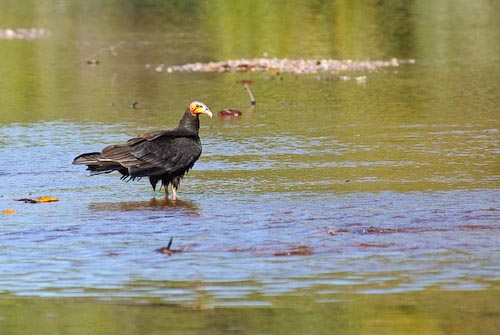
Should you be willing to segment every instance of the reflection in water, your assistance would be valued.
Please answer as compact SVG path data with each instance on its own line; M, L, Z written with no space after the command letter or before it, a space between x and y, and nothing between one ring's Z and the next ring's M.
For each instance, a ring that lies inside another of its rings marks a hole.
M123 211L127 212L134 211L160 211L173 214L183 214L191 216L200 216L199 209L195 202L187 200L172 200L166 197L164 198L152 198L148 201L122 202L93 202L89 204L89 210L94 211Z

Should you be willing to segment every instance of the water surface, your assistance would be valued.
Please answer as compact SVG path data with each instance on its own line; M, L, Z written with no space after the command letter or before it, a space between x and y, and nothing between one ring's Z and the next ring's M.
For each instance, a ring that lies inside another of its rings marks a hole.
M31 6L12 2L0 18L0 27L43 26L53 34L37 40L0 41L2 111L0 115L0 210L15 210L0 216L0 328L13 335L33 331L51 334L58 328L70 333L145 333L157 331L180 333L220 332L258 333L378 333L493 334L499 325L500 242L500 167L499 60L497 7L487 1L453 6L444 1L414 4L359 5L299 2L296 8L256 1L251 9L235 2L168 3L68 3L51 1ZM215 112L226 107L242 109L243 117L233 120L201 118L202 156L180 186L179 201L166 200L162 192L153 192L147 181L123 183L114 174L89 177L82 167L70 165L74 157L83 152L94 151L144 132L175 126L186 105L194 98L206 102ZM268 55L268 57L367 59L414 58L416 63L367 73L343 73L352 80L336 80L339 74L296 75L264 73L159 73L153 70L158 64L172 65ZM57 196L59 203L28 204L14 200L44 195ZM257 106L251 110L240 79L251 79ZM177 253L169 256L155 251L167 245L171 237ZM99 59L99 65L86 64L90 59ZM254 16L264 18L257 26ZM360 84L354 77L366 76Z

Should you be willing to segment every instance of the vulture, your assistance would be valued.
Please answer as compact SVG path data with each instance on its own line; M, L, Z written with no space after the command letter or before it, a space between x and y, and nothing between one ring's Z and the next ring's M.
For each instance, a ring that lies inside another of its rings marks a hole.
M73 164L80 165L85 165L92 175L117 171L122 174L121 180L133 180L148 177L154 191L159 181L164 189L165 194L168 198L168 187L171 183L173 200L177 199L177 190L184 175L190 170L201 155L202 149L199 133L199 114L205 114L212 118L212 112L203 102L193 101L189 105L175 129L150 132L131 139L124 143L106 146L101 152L93 152L81 154L74 159Z

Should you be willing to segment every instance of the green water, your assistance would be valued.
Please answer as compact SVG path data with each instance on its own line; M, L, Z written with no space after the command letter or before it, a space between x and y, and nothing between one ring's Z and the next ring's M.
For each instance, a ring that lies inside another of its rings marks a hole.
M459 295L455 293L430 291L411 294L349 297L347 302L339 303L311 303L309 299L302 297L281 300L278 308L250 307L239 309L224 309L202 310L184 309L173 306L156 304L140 305L132 305L124 303L99 303L83 301L45 299L33 304L32 300L20 298L0 300L0 306L4 311L3 332L10 334L86 334L90 331L97 334L143 334L147 333L190 334L202 333L207 334L330 334L334 333L353 334L494 334L499 324L499 310L497 304L491 303L492 299L499 299L498 291L488 292L464 292Z
M52 34L35 40L0 40L0 158L0 210L15 210L13 214L0 214L0 334L142 334L155 333L332 334L495 334L499 326L500 178L500 17L498 4L488 1L342 1L252 2L236 1L4 1L0 13L0 28L44 27ZM165 200L162 192L153 192L147 181L124 183L115 174L89 177L82 167L70 165L74 157L149 131L174 127L187 104L194 99L204 101L215 113L224 108L238 108L245 114L237 120L201 118L202 157L181 184L178 201ZM369 72L300 75L267 73L156 73L155 67L255 57L374 60L415 59L415 63ZM249 78L258 105L252 111L246 91L237 81ZM60 202L31 205L14 199L56 196ZM173 248L183 251L170 256L155 252L173 237Z

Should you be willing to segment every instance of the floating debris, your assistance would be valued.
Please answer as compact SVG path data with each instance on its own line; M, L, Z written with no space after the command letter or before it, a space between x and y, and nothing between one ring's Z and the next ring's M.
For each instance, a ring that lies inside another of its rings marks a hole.
M114 44L106 47L101 48L92 54L85 57L87 65L97 65L101 62L98 59L98 55L99 55L105 52L108 53L113 56L117 56L118 54L117 49L118 51L118 47L122 46L125 42L126 41L121 41L119 42Z
M40 203L55 202L59 201L59 199L55 197L47 196L42 196L35 199L28 198L16 199L14 200L19 201L21 201L27 203Z
M249 85L253 83L253 81L251 80L242 80L237 82L240 83L244 85L244 87L249 95L250 99L250 102L251 106L255 106L256 105L256 101L253 94L252 93L250 89Z
M363 234L381 234L394 233L401 232L405 230L404 228L395 229L387 228L382 228L371 226L370 227L363 229L359 230L358 233Z
M155 71L159 73L162 72L163 72L165 65L163 64L161 64L155 67Z
M10 40L21 39L30 40L45 37L50 35L49 31L43 28L17 28L19 29L0 28L0 39Z
M242 115L242 112L238 110L229 108L225 109L224 109L218 112L218 115L219 117L228 118L238 117Z
M179 253L185 251L185 249L171 249L173 238L171 237L167 246L154 250L160 253L170 255L175 253Z
M289 251L279 252L277 252L273 255L276 256L294 256L309 255L313 254L313 249L307 246L298 246Z
M171 73L175 71L182 72L269 72L276 73L285 72L297 74L305 74L326 72L335 73L346 71L370 71L385 67L397 67L403 64L415 64L415 59L402 60L395 58L388 60L368 60L364 61L346 60L324 59L289 59L267 58L255 58L251 59L230 60L218 62L200 63L201 62L172 66L167 68L167 72Z
M101 62L99 60L95 59L90 59L85 62L89 65L97 65Z
M253 83L253 81L251 80L246 79L242 80L236 81L237 84L243 84L244 87L248 94L250 98L251 111L252 110L253 111L255 107L256 103L255 97L254 96L250 89L249 85ZM239 110L231 108L227 108L220 111L219 110L218 116L223 118L227 118L227 119L241 116L244 113Z
M7 215L11 214L15 214L16 212L15 210L11 209L6 209L2 211L2 213Z
M343 229L331 229L327 230L328 234L332 235L349 234L350 232L350 231Z

